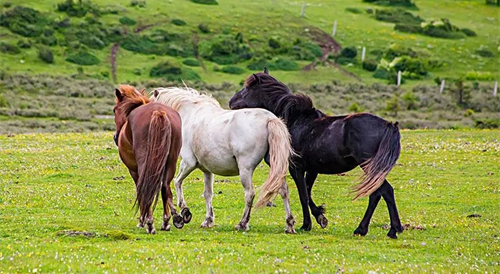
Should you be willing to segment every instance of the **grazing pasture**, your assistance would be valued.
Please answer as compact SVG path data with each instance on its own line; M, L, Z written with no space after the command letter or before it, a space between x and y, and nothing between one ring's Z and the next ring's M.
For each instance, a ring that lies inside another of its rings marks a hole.
M496 272L500 267L500 130L473 130L439 131L402 131L402 155L389 177L394 188L402 223L406 228L397 241L386 237L389 221L385 207L381 205L374 215L368 235L364 237L351 236L367 206L367 198L352 203L349 189L362 172L357 169L342 176L318 176L313 194L316 202L326 204L326 215L330 222L325 230L314 223L311 231L290 235L284 234L282 200L275 199L276 206L253 211L249 232L238 232L234 229L245 206L238 177L215 177L213 202L216 226L210 230L198 227L204 219L203 174L197 170L184 181L184 195L189 199L193 220L182 229L150 235L135 226L137 219L132 208L135 197L134 185L119 157L110 132L78 134L31 134L0 137L0 273L71 272L112 272L127 273L140 272L233 273L237 272L300 273L369 272ZM288 176L292 210L297 220L302 218L296 186ZM255 171L254 182L259 187L267 176L269 168L262 162ZM160 218L161 211L157 210L154 217Z

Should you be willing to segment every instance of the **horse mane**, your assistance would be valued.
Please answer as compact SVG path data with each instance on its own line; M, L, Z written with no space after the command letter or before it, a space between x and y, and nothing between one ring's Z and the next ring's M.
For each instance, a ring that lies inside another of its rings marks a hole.
M187 87L183 88L177 87L170 87L166 88L158 88L153 91L159 93L155 96L154 94L151 98L156 97L156 101L167 105L177 111L179 110L181 106L187 103L201 103L205 102L221 107L218 101L211 96L206 94L202 94L198 91L194 89Z
M288 121L296 115L309 110L314 110L311 98L303 94L293 94L286 85L268 74L264 73L257 73L249 76L245 82L245 87L251 89L256 90L265 95L265 99L264 103L270 111L282 117L286 121Z
M150 103L151 101L148 97L142 94L138 91L132 86L128 85L121 85L120 84L119 89L123 97L121 104L118 108L127 116L135 109L140 106Z

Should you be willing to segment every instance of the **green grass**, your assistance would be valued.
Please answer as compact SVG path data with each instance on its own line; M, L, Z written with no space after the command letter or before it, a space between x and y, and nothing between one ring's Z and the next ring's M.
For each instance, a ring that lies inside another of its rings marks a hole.
M275 201L277 207L260 209L253 212L248 233L237 232L232 228L240 219L244 205L242 188L236 177L223 178L216 175L213 201L216 226L212 229L199 228L205 214L202 175L198 170L185 180L185 194L194 219L181 230L175 229L152 236L135 227L136 219L133 214L134 185L119 157L110 132L85 134L24 134L11 137L0 135L0 273L67 272L78 273L107 272L132 273L139 272L236 273L277 272L281 273L386 272L418 273L494 272L499 268L500 244L499 193L500 130L417 131L402 131L402 155L388 178L394 187L402 222L411 226L396 240L387 239L383 226L389 223L385 202L381 202L373 218L367 237L355 237L351 235L364 213L367 199L352 203L349 188L361 173L358 169L343 176L318 176L313 193L316 203L326 203L329 226L323 230L315 223L311 232L288 235L284 233L284 215L281 198ZM302 218L297 191L289 177L292 209L299 226ZM259 165L253 178L258 187L269 171L265 165ZM160 206L155 212L157 231L162 210ZM467 218L472 214L480 214L479 218Z
M444 0L440 1L428 0L417 1L418 10L411 10L415 14L420 15L428 21L435 19L446 18L461 28L469 28L477 32L478 36L459 40L438 39L424 36L393 31L394 24L377 21L364 11L368 8L378 9L384 7L364 3L360 0L327 1L315 0L307 0L306 17L300 18L302 2L276 0L271 3L267 0L245 1L236 3L230 0L220 0L218 5L200 5L185 0L157 1L149 1L144 8L130 7L130 0L102 0L98 2L101 7L115 6L124 11L119 14L104 15L101 19L107 23L118 23L121 16L127 16L143 24L154 23L162 21L169 22L174 18L185 20L187 26L175 26L168 23L168 28L161 26L169 31L184 33L195 33L199 23L207 24L215 36L225 30L233 34L241 32L246 40L258 40L257 44L262 46L269 37L277 37L290 43L298 37L304 37L304 30L312 26L321 28L327 33L331 33L334 19L339 22L335 38L343 46L356 46L361 53L361 47L366 46L368 52L377 49L384 50L391 42L427 51L434 58L448 62L446 66L431 72L430 76L420 81L408 81L405 85L412 86L419 82L431 83L435 77L459 77L470 71L492 72L496 79L500 78L498 50L498 8L485 5L484 0ZM37 49L23 50L22 54L14 55L0 54L3 69L9 72L17 72L63 74L75 74L77 66L64 61L65 49L54 46L55 64L47 65L37 58ZM176 58L164 56L142 55L122 49L118 52L118 82L142 81L150 68L160 62ZM333 67L320 66L316 71L272 72L276 77L285 82L315 83L336 80L351 82L358 81ZM201 67L193 68L205 81L211 83L220 83L224 81L238 83L243 79L241 75L230 75L214 71L214 63L205 61L208 70L204 71ZM54 18L63 18L61 13L55 13L55 6L63 0L38 1L32 0L23 0L22 4L47 13ZM98 51L90 50L101 60L101 64L84 69L97 73L110 70L109 62L110 46ZM365 83L384 82L371 77L372 73L362 70L360 64L346 69L361 77ZM480 46L485 46L496 54L494 58L481 58L474 53ZM2 27L0 33L3 41L16 43L19 37ZM364 12L360 14L345 12L345 8L357 8ZM140 76L133 73L135 68L147 72ZM308 61L300 61L301 66L308 65ZM1 0L0 4L11 1Z

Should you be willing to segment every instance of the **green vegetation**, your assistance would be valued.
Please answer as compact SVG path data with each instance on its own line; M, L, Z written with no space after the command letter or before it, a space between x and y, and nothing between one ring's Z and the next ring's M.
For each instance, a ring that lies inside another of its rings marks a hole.
M135 192L133 182L121 161L112 139L113 132L78 134L39 134L0 136L0 154L9 156L0 158L0 249L0 271L9 273L86 272L184 272L191 273L280 272L319 273L327 270L356 273L401 271L406 273L415 272L495 272L499 266L497 256L500 245L498 234L498 154L498 130L460 130L426 131L402 131L402 151L400 159L388 178L393 186L401 219L406 229L397 240L387 239L386 234L389 221L385 203L381 201L371 223L369 234L364 237L351 236L366 210L367 198L353 203L349 189L362 173L358 168L342 176L320 175L313 191L316 202L326 204L326 217L331 221L325 230L314 223L312 231L285 235L283 204L279 197L275 200L276 206L253 210L248 233L236 232L233 227L240 219L244 206L243 191L237 177L215 177L213 200L216 226L210 230L198 227L205 217L205 202L203 196L203 174L197 170L185 180L184 193L193 215L192 221L181 230L159 231L162 208L159 204L154 214L157 235L147 235L144 230L136 227L137 221L132 208ZM297 222L302 219L297 190L292 180L288 177L292 210ZM260 165L253 176L256 187L261 185L268 173L267 165Z
M14 55L0 51L3 69L10 73L25 72L32 74L47 72L44 62L38 58L38 50L41 45L50 46L55 61L49 72L53 74L72 75L79 65L64 61L68 56L81 51L91 53L102 62L92 65L94 71L107 71L111 75L112 66L116 69L117 82L143 81L144 74L140 75L133 70L140 66L141 71L148 71L159 62L174 61L180 63L185 59L196 59L203 62L202 66L192 68L202 81L219 84L223 80L238 84L242 79L236 74L227 75L214 71L217 65L234 65L260 71L259 64L274 63L279 59L294 61L293 70L276 71L276 76L286 82L311 84L328 82L334 80L345 82L386 83L385 79L381 80L372 77L372 72L364 69L359 54L362 47L367 46L367 59L380 60L377 55L371 55L373 51L387 51L389 45L396 44L419 51L425 51L427 55L414 57L425 63L427 59L434 59L443 66L426 70L428 74L418 79L406 78L406 85L414 86L421 82L430 83L437 77L461 77L470 71L487 72L499 79L497 56L498 41L490 38L497 34L496 8L474 1L465 1L458 3L452 0L435 1L427 0L419 1L417 10L412 1L340 1L334 4L313 0L309 1L305 17L300 17L300 4L284 1L275 1L270 9L267 1L262 0L240 3L235 7L229 0L218 1L218 5L199 5L191 1L175 0L164 5L149 2L124 0L116 1L107 0L99 1L56 0L42 1L26 0L21 6L16 2L4 3L0 18L0 33L3 43L17 46L21 52ZM339 22L335 41L343 48L354 47L359 53L352 60L340 59L341 70L326 60L318 61L324 52L329 54L331 60L340 53L333 51L326 37L330 37L333 17ZM115 65L110 64L111 45L119 44ZM389 25L383 21L377 21L372 18L383 15L395 24ZM475 52L482 47L490 50L493 56L482 51ZM444 35L459 39L433 39ZM314 69L301 70L314 63ZM417 23L425 19L425 26ZM166 56L174 58L155 60ZM408 19L417 20L410 25ZM470 22L481 22L480 26Z

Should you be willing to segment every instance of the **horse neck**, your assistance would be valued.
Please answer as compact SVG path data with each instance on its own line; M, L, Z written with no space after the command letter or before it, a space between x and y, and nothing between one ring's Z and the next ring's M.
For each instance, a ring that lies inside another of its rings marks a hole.
M189 122L205 118L206 114L211 114L216 112L222 110L222 108L214 104L209 103L205 102L200 102L196 103L185 103L177 110L181 117L183 124L185 122Z
M284 119L288 127L292 126L299 120L313 120L319 117L316 109L306 107L302 109L303 106L298 103L294 104L294 100L299 96L289 93L282 93L276 96L269 96L265 102L265 108L269 110L274 114L279 117Z

